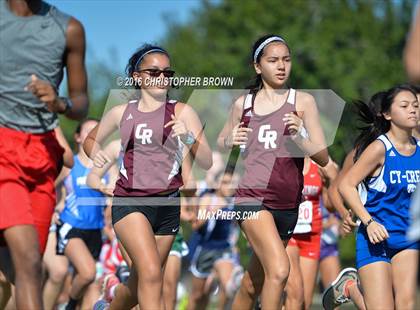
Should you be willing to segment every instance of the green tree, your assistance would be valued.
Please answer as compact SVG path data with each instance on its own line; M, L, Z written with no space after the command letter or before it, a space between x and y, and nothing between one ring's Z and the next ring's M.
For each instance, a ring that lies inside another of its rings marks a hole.
M402 59L402 53L406 33L409 28L414 1L405 0L397 2L388 1L336 0L286 0L280 1L274 0L252 1L227 0L215 2L204 1L187 23L177 23L169 20L167 35L162 40L163 45L170 51L173 65L178 75L205 76L233 76L235 79L234 88L243 88L255 74L249 62L252 44L259 36L270 33L279 34L285 38L291 48L293 60L293 66L290 86L302 89L332 89L348 102L358 98L367 99L375 92L405 81ZM351 105L347 105L335 142L330 151L336 160L341 161L352 144L348 134L354 132L355 118L349 109ZM186 88L181 91L181 97L186 101L193 88ZM197 110L209 108L197 105Z

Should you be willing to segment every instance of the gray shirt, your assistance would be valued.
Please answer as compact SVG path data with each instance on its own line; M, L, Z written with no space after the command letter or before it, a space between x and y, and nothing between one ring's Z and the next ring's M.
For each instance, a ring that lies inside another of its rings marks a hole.
M58 119L56 114L48 111L45 104L29 91L23 90L30 81L31 74L35 74L38 78L50 82L57 92L63 77L64 55L66 48L66 31L70 17L49 4L42 2L41 10L35 15L24 17L18 16L11 12L9 7L5 0L0 0L0 126L31 133L44 133L53 129L58 126Z

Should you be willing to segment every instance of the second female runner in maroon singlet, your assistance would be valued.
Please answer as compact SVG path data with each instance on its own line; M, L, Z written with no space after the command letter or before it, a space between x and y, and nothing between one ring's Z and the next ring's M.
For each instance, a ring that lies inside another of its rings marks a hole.
M244 167L244 173L235 196L235 210L240 212L251 211L257 212L258 218L248 218L244 216L240 221L241 228L244 232L254 252L231 309L253 309L258 296L261 296L261 309L280 309L281 299L289 272L289 262L285 247L292 234L298 218L298 208L302 198L303 180L302 172L304 154L308 155L321 166L325 166L329 160L314 98L308 94L285 86L291 71L291 52L284 39L278 36L268 35L256 40L252 53L252 61L257 75L256 84L251 87L250 93L237 99L234 103L229 119L218 138L218 144L221 149L228 150L238 145L241 149Z
M266 115L260 115L256 113L254 107L256 92L249 94L245 97L244 108L241 119L245 126L253 130L248 133L248 140L244 149L243 163L245 169L236 193L235 205L249 205L250 207L241 209L255 209L255 206L263 204L267 208L275 210L296 209L296 205L301 201L303 185L303 158L293 158L287 142L290 138L285 125L281 120L286 113L296 113L296 89L289 89L286 93L286 98L280 108Z

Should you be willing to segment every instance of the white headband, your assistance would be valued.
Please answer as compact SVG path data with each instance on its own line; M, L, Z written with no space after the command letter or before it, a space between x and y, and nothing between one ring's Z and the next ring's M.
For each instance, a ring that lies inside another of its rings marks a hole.
M136 62L134 68L136 70L137 70L138 66L144 57L148 54L154 52L160 52L165 54L168 55L166 51L160 48L155 48L151 49L142 54Z
M274 41L278 41L286 44L285 40L282 38L278 36L273 36L266 39L266 40L259 45L254 54L254 62L258 62L257 61L258 56L260 53L264 48L266 46L270 43Z

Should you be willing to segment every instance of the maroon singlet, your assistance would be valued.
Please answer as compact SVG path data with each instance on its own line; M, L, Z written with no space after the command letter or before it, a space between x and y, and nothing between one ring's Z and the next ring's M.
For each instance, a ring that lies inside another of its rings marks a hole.
M290 209L297 208L301 202L304 177L302 173L304 161L302 153L291 139L282 119L286 113L296 113L296 90L290 89L286 101L278 110L263 116L255 114L254 109L255 94L248 94L245 99L243 113L241 119L245 126L254 130L248 134L247 146L242 150L243 157L244 172L235 195L235 204L261 204L270 209Z
M120 125L120 132L123 157L120 169L119 179L117 180L114 192L114 196L148 196L179 189L183 185L181 173L182 156L183 145L178 137L171 137L171 125L164 129L164 125L171 120L171 114L175 115L175 109L176 101L170 100L154 111L150 112L142 112L138 110L138 100L133 100L128 103L121 120Z

